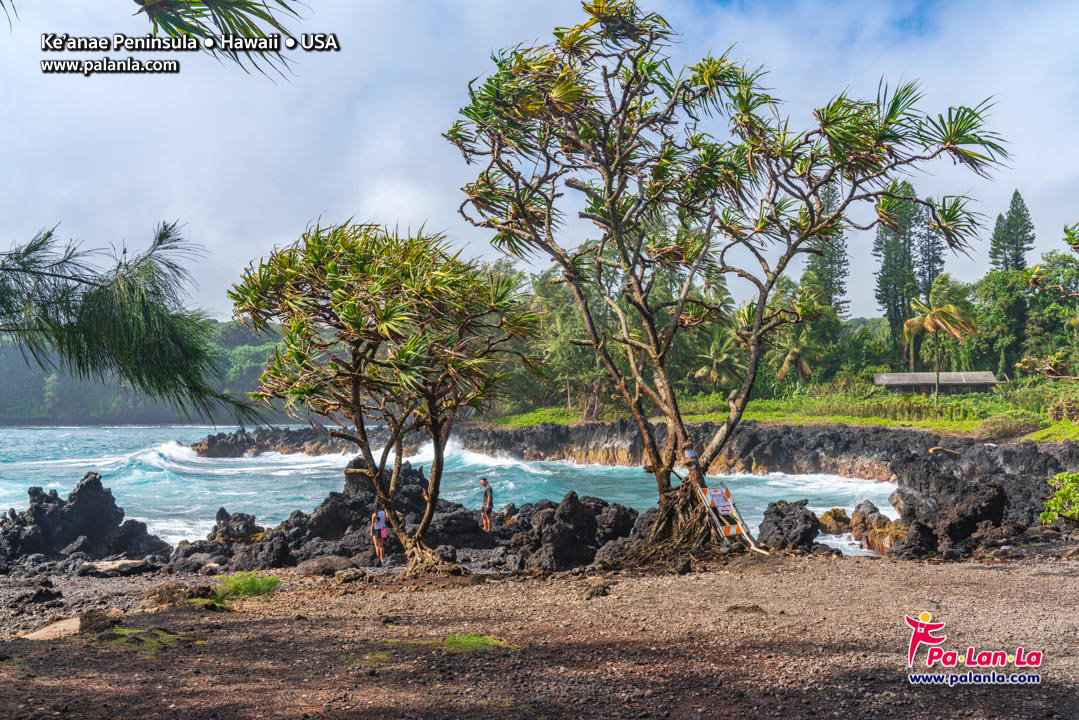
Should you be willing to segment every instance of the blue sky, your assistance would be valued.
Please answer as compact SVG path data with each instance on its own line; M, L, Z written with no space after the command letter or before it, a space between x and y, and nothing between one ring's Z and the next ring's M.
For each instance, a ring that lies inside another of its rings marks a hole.
M116 2L19 2L20 19L10 32L0 27L0 82L5 132L0 135L1 245L25 239L41 228L60 222L61 232L94 245L143 245L157 221L180 219L189 238L207 246L208 256L196 266L196 303L223 317L230 311L224 292L248 262L297 237L309 222L355 218L382 223L443 228L471 256L495 257L484 233L469 226L457 215L461 186L474 172L440 136L464 102L467 82L488 69L491 49L548 37L552 27L577 21L577 0L417 0L413 2L312 0L298 31L338 33L341 53L295 55L295 77L276 82L198 54L176 53L182 72L171 76L43 76L39 69L41 32L142 35L146 23ZM681 64L734 45L734 56L769 69L768 83L785 103L795 125L807 125L811 110L842 90L874 97L879 80L921 79L927 110L997 98L993 124L1010 141L1011 165L986 182L943 163L914 180L921 193L969 193L990 222L1018 186L1030 206L1038 234L1038 253L1060 247L1061 226L1079 220L1079 42L1079 2L720 2L655 0L654 6L682 35L672 55ZM857 315L878 315L872 292L871 237L852 235L851 309ZM984 243L967 256L949 259L948 270L966 281L979 277L987 267Z

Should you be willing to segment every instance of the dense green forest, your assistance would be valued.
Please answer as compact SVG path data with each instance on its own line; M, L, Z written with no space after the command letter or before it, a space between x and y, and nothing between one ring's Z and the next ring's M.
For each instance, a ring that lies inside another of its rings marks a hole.
M841 416L883 415L900 419L976 420L1017 407L1043 414L1060 401L1062 389L1034 391L1045 374L1075 375L1079 327L1074 293L1079 293L1079 258L1069 252L1053 250L1037 258L1030 257L1035 238L1033 220L1017 190L985 240L992 268L971 285L957 282L947 273L951 252L930 227L923 208L909 207L893 227L879 226L871 248L876 261L875 294L882 317L852 317L846 300L849 262L846 236L819 241L797 279L785 278L772 302L779 304L813 298L813 308L803 323L786 326L769 340L766 363L754 389L755 409L766 416L783 408ZM578 343L584 333L580 316L566 285L550 270L529 275L533 307L541 319L541 334L526 351L542 360L542 376L520 365L511 367L489 417L541 412L534 417L560 420L609 418L622 414L617 394L591 348ZM187 418L165 403L148 400L118 381L106 383L76 380L54 369L42 370L27 362L18 348L9 343L0 345L0 423L183 423ZM701 416L720 411L731 388L742 374L744 351L732 329L750 309L737 303L721 280L701 290L726 304L731 320L728 325L704 324L695 332L681 334L671 353L687 411ZM990 370L1007 383L991 398L947 402L945 410L919 410L919 399L902 401L904 409L881 409L882 392L871 387L873 372L933 369L947 371ZM221 390L240 395L253 390L278 337L256 333L235 322L221 322L217 332ZM953 331L935 330L931 321L943 315L952 317ZM611 314L597 307L596 317L613 323ZM675 294L677 278L671 273L669 293ZM509 260L500 260L504 270L513 268ZM814 398L811 409L803 399Z

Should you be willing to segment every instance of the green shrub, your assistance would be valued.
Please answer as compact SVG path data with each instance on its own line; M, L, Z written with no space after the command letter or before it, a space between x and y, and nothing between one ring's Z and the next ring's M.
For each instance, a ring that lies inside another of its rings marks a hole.
M1045 509L1041 516L1042 522L1047 524L1062 518L1075 522L1079 522L1079 473L1073 472L1064 472L1056 475L1048 481L1053 490L1046 502Z
M1029 434L1045 428L1050 424L1047 420L1032 413L1020 410L1015 410L987 418L980 423L975 431L976 436L985 439L1009 439Z
M215 599L220 602L231 598L257 596L275 592L281 582L280 578L273 576L261 576L248 572L239 572L232 575L222 577L218 585L215 595Z

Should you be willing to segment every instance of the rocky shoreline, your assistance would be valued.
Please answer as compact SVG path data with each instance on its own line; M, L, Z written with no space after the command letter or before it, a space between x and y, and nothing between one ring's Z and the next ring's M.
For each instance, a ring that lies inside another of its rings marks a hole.
M912 432L830 428L786 428L747 424L712 470L867 474L900 485L890 499L901 517L892 522L868 501L858 505L850 516L838 507L817 517L803 501L770 503L757 539L779 555L832 555L838 552L818 542L821 534L851 534L880 555L902 559L1054 560L1079 558L1079 528L1065 524L1043 526L1036 521L1050 473L1075 467L1076 446L994 445ZM127 583L139 592L124 594L123 609L134 609L146 588L172 576L183 581L242 571L286 570L297 577L334 579L341 583L393 574L406 563L402 545L390 534L384 564L375 558L368 527L375 496L349 473L343 473L342 492L333 492L310 514L297 510L276 527L265 528L253 516L220 509L210 536L172 547L149 533L144 523L126 518L98 474L90 472L66 498L31 487L29 509L0 516L0 623L12 631L116 603L93 589L102 583ZM441 500L425 540L444 557L484 577L589 572L619 567L619 561L646 532L655 515L569 492L558 502L548 500L500 510L491 533L481 531L479 512ZM216 453L282 452L295 447L311 453L338 452L315 431L277 429L225 435L196 446ZM515 432L466 427L460 442L480 452L504 454L510 440L522 440L528 459L550 459L569 430L555 426ZM581 426L573 437L575 458L615 457L610 443L621 435L622 448L630 447L624 428ZM405 464L398 495L407 524L416 524L423 510L424 471ZM609 443L595 453L587 447L588 438Z
M920 432L837 426L770 426L745 422L710 469L710 473L829 473L897 482L898 488L890 499L900 518L892 522L871 503L863 501L849 517L838 508L818 518L801 503L772 502L766 511L759 539L770 548L798 552L834 553L816 541L820 533L849 533L875 552L907 559L934 557L958 559L975 555L1022 553L1021 547L1049 543L1068 553L1075 536L1071 526L1042 527L1038 521L1052 473L1079 468L1079 445L993 444ZM296 566L304 574L329 574L357 568L398 567L405 563L402 546L391 534L384 564L375 559L368 526L375 496L344 472L343 492L332 492L311 514L297 510L275 528L261 527L254 516L219 509L215 527L206 539L182 542L175 549L149 533L143 523L127 519L97 474L89 472L66 499L31 487L27 511L0 516L0 574L59 574L117 577L151 572L212 574ZM479 572L562 571L586 565L617 563L650 525L653 515L571 492L561 499L502 508L491 533L481 531L479 512L441 499L425 540L445 558ZM472 451L527 459L630 464L639 460L640 442L632 425L624 422L510 430L464 425L454 439ZM192 447L203 457L234 457L270 452L340 453L346 446L322 428L264 428L212 435ZM424 472L406 464L400 481L399 506L409 525L417 524L423 510ZM57 601L44 591L23 599L27 604ZM702 424L692 430L702 440L713 428Z
M325 575L352 568L393 568L405 565L404 548L392 533L387 537L385 562L375 556L369 528L376 496L343 472L343 492L332 492L311 514L297 510L275 528L261 527L253 516L219 509L213 530L205 540L183 541L175 548L149 533L144 523L123 519L124 513L96 473L88 473L66 499L30 487L28 509L20 514L12 510L0 520L0 574L42 575L59 574L117 577L153 572L205 575L296 566L300 574ZM558 502L543 500L518 507L511 504L499 510L491 533L482 531L479 511L441 499L424 540L445 558L480 572L509 572L523 570L555 572L612 558L625 549L624 540L640 525L637 510L570 492ZM427 482L422 471L405 462L399 478L398 506L411 530L419 522L425 507L423 492ZM27 603L44 603L59 599L45 592L23 599Z
M1046 533L1069 533L1070 527L1042 528L1038 518L1049 492L1048 479L1059 472L1079 469L1079 444L994 443L918 431L838 425L770 425L742 422L724 450L707 469L710 474L823 473L897 483L898 488L889 499L900 518L891 522L871 503L862 503L845 526L863 545L880 553L907 558L938 557L957 559L985 551L1044 542ZM510 454L529 460L565 460L631 465L642 463L643 448L637 428L627 421L570 426L550 424L521 429L502 429L479 426L463 427L455 437L469 450L495 455ZM690 427L695 441L702 446L717 428L710 422ZM813 513L784 504L771 506L768 512L801 516ZM814 524L805 516L801 521L780 521L795 535ZM796 544L802 548L813 541L804 538Z
M1038 518L1049 492L1047 480L1058 472L1079 469L1079 444L994 443L918 431L844 426L783 426L744 422L707 471L712 474L823 473L896 483L898 488L889 499L900 519L892 522L870 503L863 503L841 528L876 552L907 558L934 557L957 559L977 552L1045 541L1045 532L1069 534L1069 527L1041 528ZM532 428L508 429L465 423L456 430L454 441L474 452L532 460L566 460L581 463L634 466L643 462L643 446L637 429L628 421L566 425L545 423ZM302 447L309 453L324 445L306 430L275 429L262 432L253 443L246 432L216 435L215 446L238 454ZM810 515L784 503L768 507L769 527L784 528L785 535L765 534L774 546L808 550L815 548L813 528L822 531L816 519L781 519L782 514ZM702 445L716 428L711 422L690 427L695 440ZM209 438L194 448L201 454L208 452Z

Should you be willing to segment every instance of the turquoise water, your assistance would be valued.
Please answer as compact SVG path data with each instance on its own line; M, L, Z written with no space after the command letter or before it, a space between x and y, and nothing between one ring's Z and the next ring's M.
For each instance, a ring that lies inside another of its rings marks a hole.
M145 521L152 531L171 543L207 535L218 507L254 514L263 526L279 523L294 509L310 511L331 491L342 489L345 455L314 456L269 454L244 459L204 459L184 446L220 429L207 426L162 427L102 427L0 428L0 509L27 507L26 488L36 485L66 494L88 470L99 472L128 516ZM511 502L520 504L546 498L558 501L569 489L643 510L656 505L655 481L638 468L580 465L567 462L531 462L486 456L450 446L442 488L443 498L478 508L482 494L477 479L485 475L494 489L496 507ZM756 528L769 501L808 498L810 508L819 513L832 507L845 507L849 513L860 500L869 499L888 514L891 510L887 500L895 485L828 475L794 475L772 474L764 476L723 477L747 522ZM820 537L851 554L859 552L850 540ZM414 465L428 465L431 458L427 447L410 459Z

